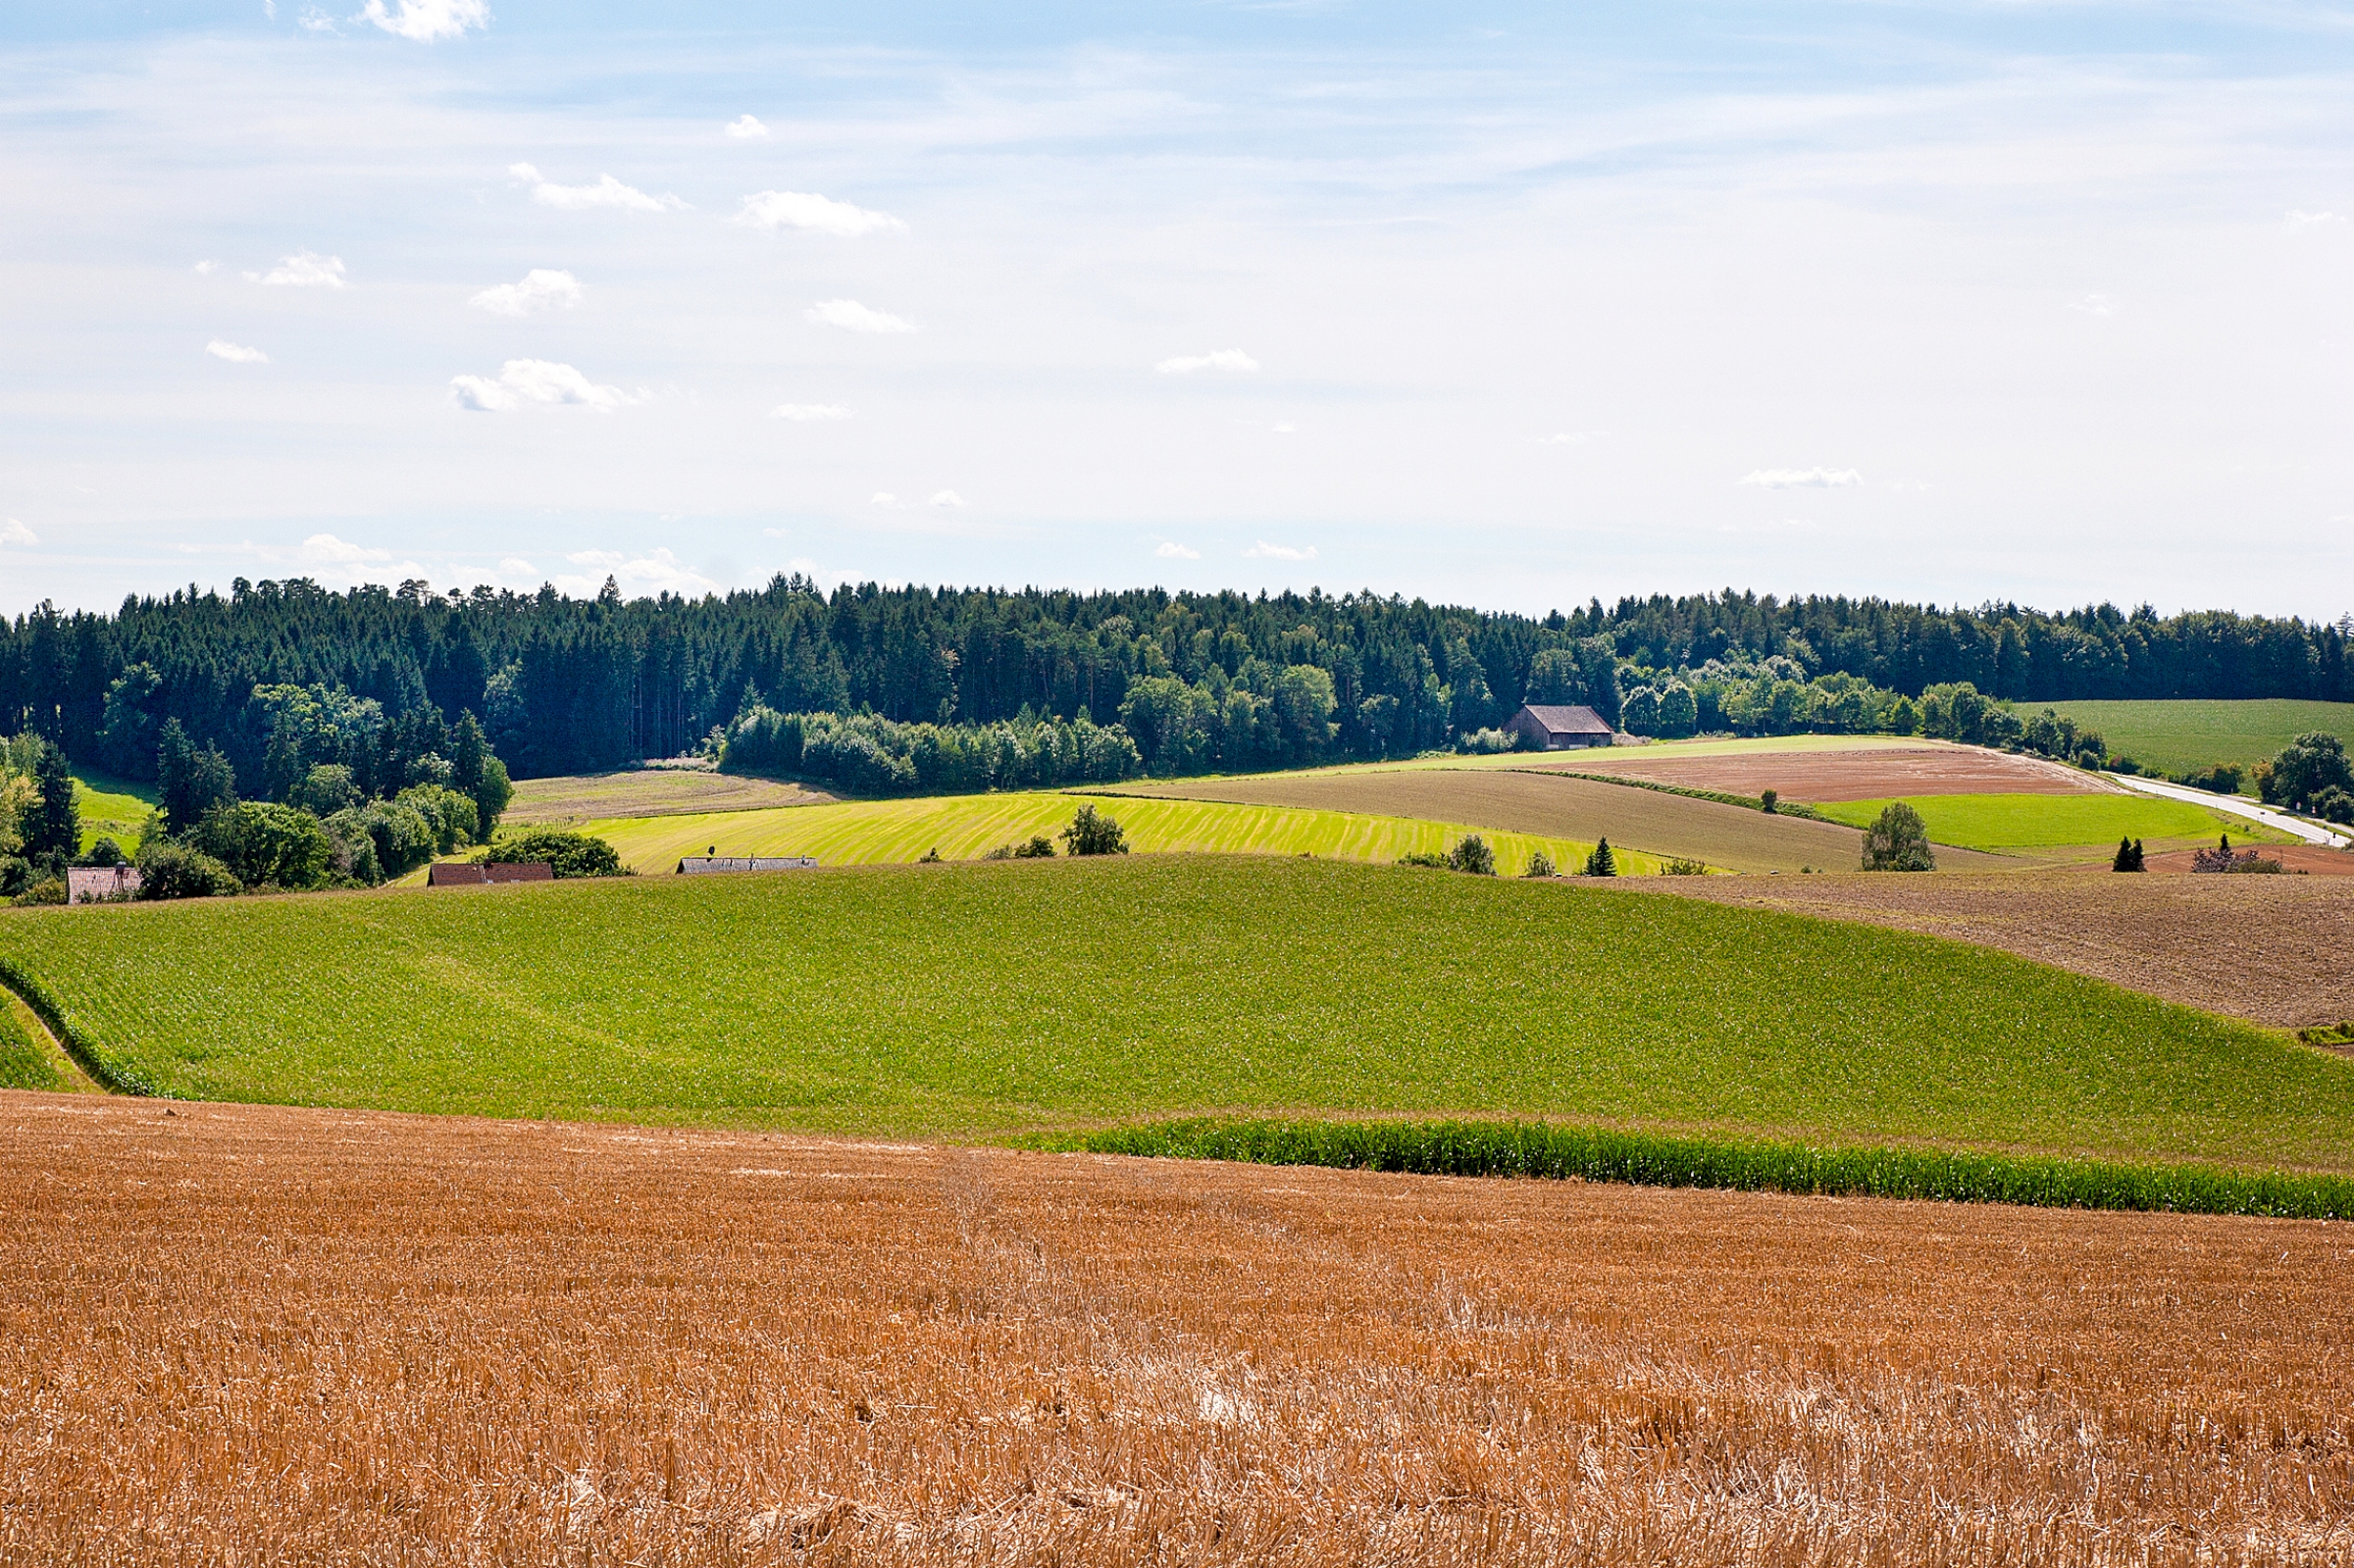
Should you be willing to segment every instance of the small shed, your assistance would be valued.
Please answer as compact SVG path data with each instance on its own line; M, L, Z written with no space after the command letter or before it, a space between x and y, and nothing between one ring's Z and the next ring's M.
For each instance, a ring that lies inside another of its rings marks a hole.
M428 886L474 885L552 881L554 877L552 864L544 862L477 864L462 862L436 862L429 870Z
M675 867L677 875L701 875L740 872L768 872L815 869L819 864L816 858L805 856L780 857L747 857L720 856L715 853L697 857L693 856L682 858Z
M1613 745L1616 736L1611 725L1588 705L1523 705L1505 726L1519 734L1538 749L1550 750Z
M130 866L110 867L69 867L67 873L70 904L128 901L136 897L142 885L141 872Z

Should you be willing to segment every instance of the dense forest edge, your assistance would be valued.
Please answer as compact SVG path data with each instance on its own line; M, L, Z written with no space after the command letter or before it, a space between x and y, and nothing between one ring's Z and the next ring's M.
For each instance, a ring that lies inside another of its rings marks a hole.
M2354 698L2354 618L2332 625L2207 611L2166 616L2105 604L2056 615L2000 603L1970 610L1839 597L1777 598L1745 591L1623 600L1537 618L1374 595L1100 592L843 585L826 594L804 577L779 577L757 591L625 601L610 581L597 596L369 585L338 593L303 579L127 598L115 614L39 609L0 625L0 733L34 733L81 763L155 782L166 723L224 759L241 791L284 798L296 782L283 738L294 692L384 731L408 726L396 748L412 756L472 715L484 745L516 778L581 773L719 746L725 731L760 710L777 720L739 740L738 763L838 764L839 780L887 789L914 785L922 746L977 753L928 770L960 784L1015 784L1379 759L1449 746L1504 746L1496 727L1524 701L1585 702L1632 733L1841 732L1942 733L1920 704L1943 686L2025 704L2084 698ZM2013 738L1972 734L1970 715L1942 719L1954 738ZM848 722L937 731L933 737Z

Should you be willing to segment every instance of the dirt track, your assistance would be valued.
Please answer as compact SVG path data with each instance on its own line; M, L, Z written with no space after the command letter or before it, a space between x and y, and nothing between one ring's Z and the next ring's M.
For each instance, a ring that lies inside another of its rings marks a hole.
M1531 759L1532 766L1643 778L1673 784L1755 796L1771 787L1787 799L1804 802L1861 800L1942 794L2105 792L2110 788L2092 775L2039 758L1970 747L1938 746L1680 757L1669 747L1615 748Z
M2354 877L2115 875L2104 868L1994 875L1626 879L1614 886L1781 908L1914 930L1977 942L2191 1005L2276 1027L2301 1028L2354 1018Z
M2347 1225L2002 1209L815 1143L790 1138L0 1093L0 1561L216 1562L1608 1563L2175 1562L2226 1542L2247 1560L2354 1552L2354 1317Z

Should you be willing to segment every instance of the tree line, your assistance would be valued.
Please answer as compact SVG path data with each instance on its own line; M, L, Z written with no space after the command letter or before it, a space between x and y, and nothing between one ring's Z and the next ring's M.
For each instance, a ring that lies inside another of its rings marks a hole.
M489 749L519 778L574 773L697 749L755 706L786 714L864 715L966 735L996 726L1118 726L1154 773L1408 754L1491 732L1524 701L1585 702L1642 733L1825 728L1901 730L1933 687L1963 685L2003 702L2101 697L2354 698L2353 624L2097 606L2054 615L2006 603L1945 609L1871 599L1722 593L1633 598L1532 618L1377 595L1108 592L844 585L827 594L803 577L779 577L757 591L625 600L611 582L596 596L369 585L338 593L303 579L127 598L114 613L38 610L0 624L0 733L30 732L62 746L77 763L152 781L165 723L220 753L248 793L277 795L287 782L269 752L277 710L257 688L322 689L378 705L388 724L475 715Z

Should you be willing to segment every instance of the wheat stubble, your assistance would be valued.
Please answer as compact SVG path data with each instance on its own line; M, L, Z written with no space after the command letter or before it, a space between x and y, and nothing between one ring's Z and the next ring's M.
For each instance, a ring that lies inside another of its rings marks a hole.
M2354 1226L1845 1201L832 1143L773 1137L9 1094L0 1100L0 1554L11 1562L1793 1562L2342 1560L2354 1555L2353 1358Z

